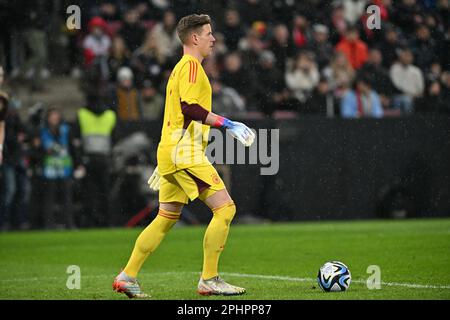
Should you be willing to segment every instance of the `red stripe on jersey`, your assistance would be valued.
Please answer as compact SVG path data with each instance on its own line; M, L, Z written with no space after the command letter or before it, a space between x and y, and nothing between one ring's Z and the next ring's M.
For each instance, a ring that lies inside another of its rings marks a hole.
M192 77L193 69L192 61L189 61L189 66L190 64L189 69L190 67L189 74L189 83L193 82L192 81Z
M194 65L194 68L193 81L191 82L195 83L196 81L197 74L198 64L194 62L193 61Z

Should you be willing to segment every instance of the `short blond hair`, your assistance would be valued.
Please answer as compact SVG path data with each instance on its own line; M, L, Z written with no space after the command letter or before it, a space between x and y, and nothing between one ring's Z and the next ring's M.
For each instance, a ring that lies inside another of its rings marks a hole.
M203 25L210 24L212 19L206 14L193 14L184 17L180 20L176 28L178 36L183 44L186 44L187 41L192 32L199 32Z

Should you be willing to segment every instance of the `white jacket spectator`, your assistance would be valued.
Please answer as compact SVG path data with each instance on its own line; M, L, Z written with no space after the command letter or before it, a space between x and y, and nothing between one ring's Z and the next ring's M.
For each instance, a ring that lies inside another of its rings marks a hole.
M404 94L406 94L411 97L419 97L423 94L424 88L424 80L422 72L418 67L412 65L413 56L409 50L404 50L400 55L400 61L393 64L390 70L390 76L393 83L396 88Z
M172 57L177 53L177 49L181 48L181 42L178 37L176 30L176 19L174 14L171 10L164 13L163 22L156 24L152 30L152 32L156 40L157 45L160 49L162 55L165 57L170 59Z
M310 55L306 53L301 53L295 62L294 68L289 68L285 75L285 78L287 86L292 92L296 99L297 99L301 102L305 102L312 91L317 85L320 79L320 75L317 67Z
M345 19L352 25L356 23L363 14L367 1L365 0L343 0L342 3L344 10Z
M417 97L423 95L424 86L424 82L423 75L420 69L413 65L404 65L400 63L394 63L390 70L390 76L396 88L404 93L409 95L413 97Z

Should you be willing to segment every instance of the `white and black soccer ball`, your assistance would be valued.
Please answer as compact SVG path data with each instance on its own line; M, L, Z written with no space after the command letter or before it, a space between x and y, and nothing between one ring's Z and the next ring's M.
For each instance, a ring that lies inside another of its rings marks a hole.
M350 284L351 280L351 276L350 271L347 266L343 263L338 261L331 261L325 263L319 270L317 278L319 286L326 292L336 292L343 291L347 290Z

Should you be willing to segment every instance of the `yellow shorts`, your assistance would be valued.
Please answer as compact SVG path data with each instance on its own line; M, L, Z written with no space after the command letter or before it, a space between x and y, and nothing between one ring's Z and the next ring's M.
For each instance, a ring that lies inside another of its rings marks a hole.
M197 197L202 200L202 201L212 195L216 192L226 188L225 187L224 183L214 167L210 164L203 165L199 165L184 169L175 172L161 177L161 181L159 193L159 202L177 202L187 204L189 200L194 201Z

